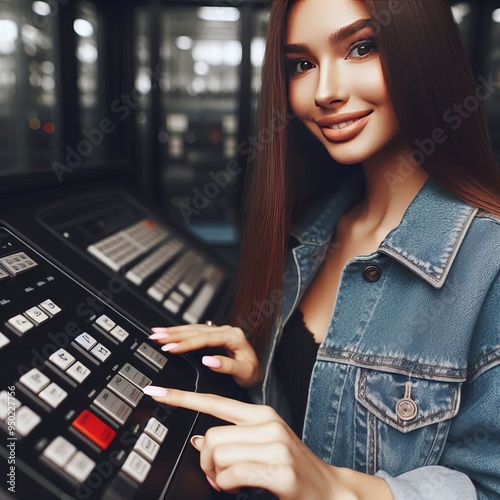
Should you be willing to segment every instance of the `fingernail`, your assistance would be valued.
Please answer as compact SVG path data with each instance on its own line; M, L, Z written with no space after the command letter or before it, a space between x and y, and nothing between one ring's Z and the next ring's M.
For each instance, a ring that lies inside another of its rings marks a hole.
M161 397L166 397L168 393L167 389L155 386L147 386L142 389L145 394L152 396Z
M213 368L219 368L223 365L220 359L210 356L203 356L202 359L202 364L208 367Z
M150 329L156 333L168 333L168 328L164 327L154 327Z
M180 345L177 343L170 343L163 346L162 346L161 350L167 352L178 347Z
M202 441L204 438L204 436L199 435L195 435L191 437L190 442L193 447L199 451L201 450L202 442Z
M207 480L212 487L214 489L219 492L223 491L220 488L208 475L206 476Z
M158 332L149 336L149 339L152 340L160 340L167 339L170 335L167 333L162 332Z

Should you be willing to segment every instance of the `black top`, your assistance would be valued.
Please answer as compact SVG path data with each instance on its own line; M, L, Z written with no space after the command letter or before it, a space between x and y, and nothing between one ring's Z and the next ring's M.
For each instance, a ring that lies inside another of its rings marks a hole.
M316 359L319 344L315 342L313 335L304 324L302 312L297 308L285 326L276 352L274 361L277 375L283 387L291 412L291 427L298 436L302 439L302 434L310 380L314 363Z

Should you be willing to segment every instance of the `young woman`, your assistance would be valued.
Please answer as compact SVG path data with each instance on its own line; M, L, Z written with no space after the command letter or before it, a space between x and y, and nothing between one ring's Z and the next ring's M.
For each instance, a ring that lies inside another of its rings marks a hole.
M260 130L267 130L266 139L258 143L258 156L252 171L234 326L191 325L155 329L152 337L171 353L183 353L208 346L223 346L229 355L205 357L203 362L216 372L231 374L241 386L251 389L258 406L213 396L152 387L144 389L158 401L215 415L236 425L214 429L192 439L209 482L216 488L232 492L245 485L269 490L282 499L491 499L500 497L500 307L500 172L493 159L481 103L494 89L487 78L474 81L446 0L278 0L273 3L263 77ZM319 160L322 168L340 172L336 194L311 205L297 222L293 209L305 190L300 173L314 171ZM293 117L285 128L275 123L276 111Z

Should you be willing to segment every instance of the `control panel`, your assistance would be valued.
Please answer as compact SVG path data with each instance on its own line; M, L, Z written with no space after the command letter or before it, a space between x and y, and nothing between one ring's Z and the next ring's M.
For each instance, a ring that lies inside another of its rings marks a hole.
M97 193L78 199L65 200L39 211L37 215L40 222L72 248L91 259L107 273L125 281L128 291L136 295L137 299L160 310L168 321L175 324L200 323L206 319L217 320L227 312L232 293L228 293L232 279L232 271L192 238L165 221L160 222L155 215L123 193L108 192L102 197Z
M159 404L144 394L142 388L150 384L196 391L198 386L198 370L187 358L161 352L155 344L147 340L148 334L66 274L34 249L10 228L0 224L0 398L0 450L3 482L0 486L0 496L18 498L113 499L163 498L166 494L197 417L196 413ZM147 224L136 227L145 248L151 248L152 243L166 240L160 230ZM92 251L106 256L110 261L131 262L130 257L110 257L110 250L100 243Z

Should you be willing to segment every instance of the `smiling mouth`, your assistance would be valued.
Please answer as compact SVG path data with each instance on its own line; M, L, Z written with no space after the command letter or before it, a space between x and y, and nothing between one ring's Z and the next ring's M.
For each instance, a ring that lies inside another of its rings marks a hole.
M333 124L325 128L336 130L342 129L348 126L357 121L359 121L359 119L353 119L355 120L351 120L337 124Z
M364 128L368 122L372 113L371 111L362 115L359 113L350 119L340 122L332 123L332 118L325 118L316 122L325 138L329 141L336 142L342 142L350 140L358 135Z

